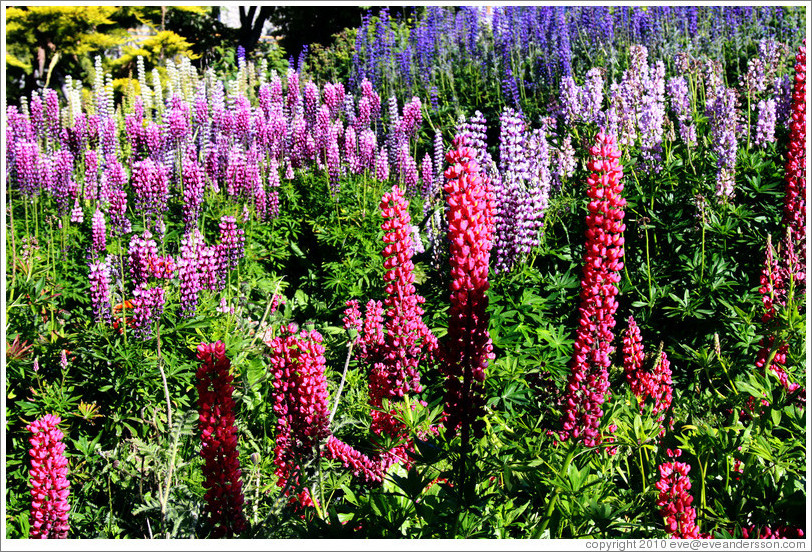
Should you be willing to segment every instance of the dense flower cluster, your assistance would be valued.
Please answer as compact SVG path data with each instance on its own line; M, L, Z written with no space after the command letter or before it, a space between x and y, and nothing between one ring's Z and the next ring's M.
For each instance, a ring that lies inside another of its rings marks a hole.
M795 275L799 292L803 292L805 280L806 242L806 148L807 144L806 137L806 42L804 41L796 56L794 85L792 95L792 102L790 126L790 141L785 170L786 189L784 207L783 225L790 230L790 238L798 258Z
M758 101L758 118L756 126L755 145L761 146L775 141L776 109L776 101L772 98Z
M92 239L91 248L91 256L95 257L102 254L106 249L106 228L104 214L100 209L97 209L92 218L91 235Z
M97 322L109 323L111 321L110 284L110 269L105 258L97 261L91 261L89 265L90 270L89 275L91 301L95 318Z
M687 81L683 76L675 76L668 81L667 90L671 103L672 108L677 117L680 137L688 146L692 146L697 143L696 128L692 121L691 115L692 111Z
M696 510L691 506L693 499L690 493L691 485L688 475L691 466L683 462L675 461L664 462L659 467L660 480L654 486L659 491L657 502L661 514L665 520L667 530L673 538L701 538L696 522ZM668 450L667 453L670 458L680 458L682 450Z
M500 150L500 167L501 179L493 184L495 201L494 206L494 246L495 268L496 272L508 270L516 260L519 245L516 234L519 226L516 220L519 207L526 202L526 181L529 177L529 163L525 151L525 124L516 111L507 107L501 117Z
M64 434L58 427L61 418L49 414L27 425L27 430L34 434L29 438L31 461L30 477L31 489L30 538L50 539L66 539L69 528L68 522L70 507L68 500L70 483L67 479L68 471L68 462L65 456L65 445L62 441Z
M437 350L437 340L422 320L424 298L415 293L412 256L414 252L413 233L407 201L398 185L383 196L380 206L384 221L382 225L385 246L383 251L387 297L384 302L369 301L363 319L356 300L348 300L344 320L345 329L358 331L355 340L359 357L370 366L369 381L369 395L372 408L372 432L399 440L398 444L389 451L377 451L370 457L364 456L345 444L335 439L327 443L329 453L369 481L380 481L392 463L409 459L405 453L412 445L403 425L396 417L397 402L405 395L416 395L422 391L418 366L421 361L432 360ZM385 408L383 400L390 401L389 409Z
M327 384L324 374L325 367L324 352L321 335L315 330L298 332L294 324L282 327L280 335L266 342L270 350L270 371L273 377L274 397L274 411L278 417L274 458L278 486L283 489L286 496L290 496L291 492L298 489L298 495L290 500L305 506L313 505L309 490L302 487L301 469L308 461L317 457L317 448L330 434L328 423L329 418Z
M712 150L716 153L717 161L716 194L724 200L732 198L735 192L735 169L738 144L737 137L740 116L738 92L733 88L727 88L723 82L721 65L708 61L705 66L706 94L706 104L705 111L710 123L712 143Z
M786 306L790 285L794 286L796 296L801 289L796 279L796 267L798 260L794 252L790 229L787 234L782 242L781 257L781 262L776 258L770 234L768 237L764 264L761 274L759 291L762 296L764 311L762 321L768 329L769 333L762 338L756 360L756 367L763 370L768 366L779 378L782 385L791 393L800 389L800 384L789 381L788 375L785 369L787 354L789 350L789 344L785 342L776 343L776 326L779 322L777 309ZM802 404L805 399L805 393L801 390L797 400Z
M383 251L387 297L384 302L385 318L378 316L377 309L368 310L367 327L353 324L359 332L360 356L370 365L369 386L370 402L372 406L372 428L375 433L386 433L393 437L400 436L400 423L395 420L392 413L382 410L382 400L396 401L406 395L418 394L422 391L418 366L420 360L431 360L437 348L437 340L422 320L424 298L415 293L411 219L408 212L408 203L399 187L395 186L383 196L380 206L384 221L383 226L385 247ZM356 301L350 301L348 315L361 323Z
M137 211L142 212L149 218L159 217L166 211L169 192L169 172L165 166L150 159L146 159L135 163L133 167L133 177L132 181L134 193L134 206Z
M183 162L182 171L184 209L183 218L187 229L197 224L202 205L204 186L202 170L197 161L193 155L187 155Z
M444 188L448 205L448 233L451 274L448 339L442 352L443 360L442 372L445 376L445 425L451 435L461 430L464 442L471 431L477 436L481 435L484 427L484 381L489 360L493 358L492 346L488 330L488 272L494 229L493 193L489 181L482 176L476 158L476 151L467 146L464 138L457 137L452 144L452 150L445 156L449 167L444 174L446 181Z
M181 239L180 258L177 263L179 282L181 314L185 317L190 317L195 314L198 301L198 294L201 289L199 261L202 250L205 246L203 238L199 230L195 229L193 232L189 232Z
M575 165L574 151L568 136L556 149L549 143L546 130L529 128L518 112L511 108L505 108L500 118L500 153L498 171L487 149L486 120L478 110L468 121L461 119L456 128L456 135L465 139L467 146L475 152L477 164L484 178L488 178L493 189L494 213L494 233L493 256L497 273L509 271L539 243L541 228L553 179L553 167L557 167L556 176L559 180L563 177L571 175ZM434 249L438 249L437 230L432 226L428 237Z
M665 116L665 93L664 66L661 60L648 66L648 49L640 45L632 45L629 49L630 63L621 80L611 85L610 90L609 106L606 113L607 132L618 137L619 145L632 145L639 140L643 165L648 172L658 172L661 168L661 155Z
M632 316L628 320L628 328L623 337L623 362L625 374L633 392L640 402L641 413L644 408L644 403L649 396L654 400L652 410L658 417L658 422L662 422L665 418L665 413L671 405L673 391L671 377L670 363L665 352L661 352L655 361L653 368L649 371L643 370L644 352L640 330ZM661 434L665 432L664 427Z
M219 222L220 238L220 243L218 246L218 252L222 255L223 265L228 267L228 269L236 269L240 258L244 257L244 230L237 228L235 217L227 216L223 216Z
M779 526L775 528L764 526L759 530L753 525L748 527L742 527L741 531L743 539L800 539L804 538L804 532L802 529L783 526Z
M619 162L620 154L615 137L599 132L596 137L596 144L590 148L591 159L587 166L592 173L588 179L588 207L584 272L581 284L579 326L577 330L570 374L564 397L565 412L562 421L563 437L581 441L588 446L596 446L603 440L599 432L600 419L603 415L602 404L609 398L608 369L611 363L614 317L617 306L616 296L618 292L619 272L623 268L624 244L622 233L626 227L623 221L626 202L623 196L622 169Z
M133 291L133 295L132 304L133 308L132 317L132 326L136 335L147 341L152 335L153 324L161 319L165 303L165 295L163 287L150 287L145 283L140 283Z
M197 378L199 425L201 436L201 455L204 460L203 471L206 503L203 513L206 525L211 528L213 537L229 537L246 529L247 523L242 511L244 501L239 460L237 432L235 425L232 376L229 372L230 362L226 355L224 343L220 341L214 343L201 343L197 349L197 357L201 362L196 374Z
M641 333L633 317L630 316L628 320L628 326L623 338L623 365L626 378L634 394L638 397L644 395L644 386L642 380L642 369L645 356Z

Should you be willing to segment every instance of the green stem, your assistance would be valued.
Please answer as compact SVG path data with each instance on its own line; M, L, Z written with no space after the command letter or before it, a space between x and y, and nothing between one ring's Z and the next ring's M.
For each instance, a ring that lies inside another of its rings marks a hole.
M17 262L16 251L15 232L15 228L13 214L13 204L11 196L11 190L9 190L9 220L10 224L11 244L12 249L11 253L12 257L12 283L16 278L16 268Z
M172 413L170 397L166 375L162 365L161 343L160 330L160 319L157 324L157 365L161 374L162 380L166 403L167 415L167 425L169 430L172 431Z
M649 240L648 227L647 223L645 227L646 249L646 256L647 274L648 280L649 302L649 306L653 301L652 283L651 270L650 253Z
M700 282L704 281L705 255L705 232L706 228L705 221L705 209L704 202L701 206L702 226L701 251L701 267Z
M643 492L645 493L647 489L647 481L645 473L645 466L643 460L643 453L642 448L638 448L638 456L641 475L642 482L643 486Z
M352 354L354 342L350 341L348 345L348 351L339 387L335 397L333 407L328 422L328 427L331 425L336 413L345 382L349 364Z
M542 524L539 530L539 534L542 534L547 529L549 522L558 500L559 496L561 493L561 487L556 487L552 497L549 501L546 508ZM570 450L559 473L566 477L575 452L576 444L571 444Z

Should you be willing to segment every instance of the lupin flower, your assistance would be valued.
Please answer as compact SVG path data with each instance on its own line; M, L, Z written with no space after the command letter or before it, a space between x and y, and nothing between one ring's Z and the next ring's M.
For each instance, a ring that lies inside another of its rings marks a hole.
M65 456L65 445L62 441L64 435L57 425L62 421L59 417L48 414L28 425L27 430L34 434L29 438L31 461L30 477L31 489L30 538L51 539L67 539L70 506L68 500L70 483L67 479L68 471L68 462Z
M268 167L268 188L265 201L265 215L268 220L272 220L279 216L279 189L280 185L279 165L276 159L272 157Z
M451 286L448 332L448 340L442 354L444 360L442 370L446 378L445 393L446 429L452 435L461 430L464 443L469 439L470 432L477 436L482 434L484 427L484 381L489 360L493 358L493 349L488 331L487 295L489 262L494 231L493 216L493 193L488 182L480 173L475 150L467 147L464 139L456 137L445 159L450 165L444 174L446 181L444 188L447 198L448 239L450 244Z
M38 148L36 142L20 142L13 144L9 143L10 151L13 147L15 153L14 158L15 169L17 184L21 192L27 199L31 199L40 192L40 184L38 181L37 167L38 163Z
M160 217L167 209L167 201L169 194L169 172L164 165L149 158L142 161L136 162L133 168L133 179L134 203L135 209L142 211L152 220Z
M570 76L565 76L561 81L559 95L562 106L561 113L565 125L570 125L583 120L584 110L580 102L582 94L580 87L576 84L574 79Z
M424 200L425 201L433 197L435 191L434 186L434 177L431 157L426 153L422 161L420 169L420 175L422 180L421 195Z
M54 154L52 162L52 169L49 190L56 201L59 215L61 216L68 213L70 203L76 196L76 185L72 178L74 157L68 150L59 150Z
M718 89L718 93L714 98L712 102L708 102L707 114L710 120L713 149L717 156L717 195L724 199L730 199L735 194L735 183L734 179L737 147L737 141L736 134L738 122L738 101L736 89L728 89L722 86Z
M97 322L109 322L111 318L110 285L110 271L106 260L102 259L97 261L91 261L89 267L90 293L94 316Z
M780 526L773 528L766 526L762 527L759 532L756 527L751 525L751 526L741 528L742 538L745 539L800 539L804 538L804 533L803 529Z
M133 291L133 296L132 303L133 307L132 316L132 325L135 334L145 341L152 336L152 327L153 323L159 320L163 312L165 301L164 289L160 287L154 287L150 288L146 283L140 283Z
M661 168L661 155L663 135L663 127L665 120L665 82L664 78L665 68L662 61L657 61L648 71L644 82L645 92L641 99L638 127L640 139L641 155L645 168L650 172L659 172Z
M204 289L212 291L224 288L225 284L224 278L227 271L227 265L224 265L225 260L222 254L222 248L215 246L201 246L199 251L198 264L199 283L200 289Z
M203 186L204 186L202 170L191 150L185 158L182 167L183 196L184 202L183 218L185 226L188 229L197 224L201 209L204 191Z
M696 129L692 121L690 99L687 82L683 76L672 77L668 82L667 90L671 103L672 108L677 117L680 137L689 147L696 144Z
M585 83L581 90L582 97L581 101L584 111L584 116L586 120L600 125L604 124L604 114L602 110L604 81L603 77L604 69L600 68L592 68L585 74Z
M237 228L235 217L227 216L222 216L219 224L220 234L220 248L228 269L232 270L236 268L241 258L244 257L244 230Z
M79 202L78 196L74 201L73 207L71 211L71 222L75 223L80 224L84 222L84 215L83 210Z
M633 392L637 397L641 397L644 392L644 388L642 380L642 369L644 358L644 348L642 342L642 336L634 318L631 315L628 320L628 326L623 338L623 365L626 378Z
M280 335L266 342L270 350L270 371L273 377L273 389L274 411L278 417L274 458L278 487L285 489L286 496L290 496L291 491L302 485L301 468L307 460L315 457L317 446L330 435L328 423L329 417L327 383L324 374L325 367L324 352L321 335L315 331L298 331L294 323L281 328ZM303 507L313 504L308 488L303 488L296 497L291 497L291 503L298 501Z
M225 353L225 347L222 341L214 343L201 343L197 349L197 357L201 362L196 374L198 396L199 428L201 435L201 455L204 459L203 469L206 504L203 511L204 523L212 529L212 536L216 538L230 537L245 530L248 526L243 511L244 500L239 459L237 432L235 424L232 378L230 372L230 362Z
M330 188L333 197L336 197L340 189L340 175L341 177L340 152L338 142L338 134L336 126L341 123L337 123L331 127L327 144L327 153L326 157Z
M763 146L768 143L775 141L776 109L776 101L771 98L766 100L760 100L757 105L758 113L758 118L755 129L755 137L754 141L757 146Z
M344 104L345 91L342 83L328 83L323 86L323 92L324 102L329 110L331 119L335 119L339 113Z
M806 245L806 144L806 44L805 39L796 56L795 75L792 99L789 146L785 168L785 177L786 187L784 205L783 226L791 230L794 246L798 259L796 279L800 284L796 287L801 293L804 289L805 277Z
M344 155L350 173L355 174L360 174L362 168L357 149L357 145L356 132L354 126L348 126L346 129L344 139Z
M526 182L530 177L528 160L525 154L525 122L513 108L506 107L501 117L500 148L500 168L502 178L494 182L494 251L496 272L509 271L517 260L520 244L517 217L521 207L527 201Z
M389 180L389 166L388 153L386 148L382 147L375 161L375 177L378 181L383 182Z
M359 478L367 484L381 483L389 467L381 462L372 459L332 435L327 440L324 453L324 457L341 461L346 468L349 468L353 476Z
M691 506L693 499L690 493L691 485L688 475L691 467L685 463L677 461L670 461L659 465L660 480L654 486L659 491L657 502L660 512L666 523L666 530L670 533L672 538L686 538L697 539L702 537L696 524L696 510ZM667 453L671 459L681 457L681 450L673 451L669 449Z
M189 132L191 115L189 104L177 95L173 95L170 99L170 108L166 120L168 131L168 136L174 144L179 145L184 141Z
M398 160L397 165L399 169L400 178L404 188L409 196L414 196L418 191L418 169L415 160L409 152L409 147L407 142L403 142L398 153Z
M373 121L381 115L381 97L374 91L373 84L366 78L362 80L361 85L362 97L368 101L371 109L370 116Z
M177 264L178 270L181 315L187 318L195 315L198 300L198 293L201 289L199 269L199 257L204 246L203 238L199 230L195 229L187 233L181 238L180 251L180 258Z
M84 152L85 178L83 191L84 195L84 199L91 200L97 199L98 193L98 182L99 178L98 167L98 158L96 150L89 149Z
M403 116L400 121L401 131L407 139L413 138L421 124L422 120L421 107L421 103L419 98L413 97L410 102L403 106Z
M146 282L148 278L152 275L153 261L158 255L157 244L152 238L152 234L149 230L145 230L141 236L135 235L130 239L128 261L129 271L136 285Z
M619 162L620 154L615 136L606 136L601 130L596 137L596 144L590 148L591 159L587 166L592 172L589 178L587 194L589 198L586 236L587 240L581 291L580 321L576 334L571 370L563 401L565 408L562 424L563 428L562 439L570 438L582 442L587 446L598 446L602 440L599 428L603 413L601 406L609 397L608 369L611 363L614 317L617 306L616 296L618 292L619 272L623 267L624 241L622 236L625 200L622 196L622 168Z
M407 201L397 185L383 196L380 206L384 222L382 226L385 246L383 250L387 299L384 300L385 319L379 303L371 301L367 309L366 324L362 327L356 301L349 301L345 317L345 328L358 330L359 356L370 365L369 388L370 403L373 407L371 428L377 434L385 433L392 437L406 438L402 424L395 419L394 413L383 410L383 400L396 401L407 395L419 394L422 390L418 365L421 359L432 359L437 348L437 340L422 320L424 298L415 293L412 230Z
M564 178L569 178L574 174L577 164L575 156L575 151L572 145L572 138L568 135L561 140L559 147L555 149L555 156L556 158L554 166L556 167L553 173L558 189L562 185Z
M777 333L775 326L779 322L777 308L785 306L791 285L797 293L803 293L803 280L800 284L797 280L797 264L799 260L795 254L791 229L788 228L786 238L782 241L781 262L776 258L770 235L768 235L764 266L760 278L760 290L764 311L762 321L767 327L769 333L762 338L755 364L761 371L769 367L778 377L781 384L792 394L802 388L798 383L790 382L785 367L790 344L783 342L775 343ZM805 395L802 391L797 398L801 405L805 400ZM770 357L774 348L776 353Z
M652 412L657 415L658 422L662 422L665 418L665 413L671 405L673 391L671 377L670 363L665 352L660 352L651 371L643 370L644 352L640 330L631 315L628 320L628 328L623 337L623 361L626 378L639 402L641 413L644 408L644 402L649 396L654 400ZM665 431L663 427L661 436Z
M377 144L377 139L374 131L368 128L361 131L358 139L359 153L359 161L362 170L367 170L374 171L375 167Z
M525 200L519 207L517 215L517 251L519 255L528 255L533 247L538 246L543 225L544 214L547 208L552 180L552 174L550 168L550 150L545 131L541 129L534 129L527 141L526 158L535 161L529 164L529 178L526 183L527 191L527 196Z

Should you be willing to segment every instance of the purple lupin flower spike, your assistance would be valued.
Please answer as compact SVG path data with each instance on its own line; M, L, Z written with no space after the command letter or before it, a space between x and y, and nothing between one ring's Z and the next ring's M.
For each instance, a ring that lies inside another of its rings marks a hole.
M244 257L244 231L236 227L236 218L229 216L222 216L219 224L220 236L220 244L226 260L226 265L229 270L234 270L237 266L240 258Z
M204 191L202 170L195 157L191 149L187 154L182 165L183 196L184 200L184 209L183 216L184 224L187 230L193 226L196 226L199 218L202 204Z
M142 211L148 219L155 220L163 215L167 208L167 201L169 194L169 171L163 164L155 162L150 158L135 163L133 167L133 176L134 206L136 210Z
M132 319L134 334L144 340L149 339L152 335L152 324L159 320L163 312L165 301L165 295L163 287L157 287L149 288L147 283L141 282L133 291L133 298L132 302L133 306Z
M435 182L431 157L426 152L421 164L421 173L422 183L421 194L424 201L428 201L434 194L435 190L434 186Z
M98 195L98 183L99 179L98 166L98 158L96 150L89 149L84 152L85 175L85 179L83 191L84 193L84 199L93 201L97 199Z
M375 164L377 145L377 139L373 130L367 128L367 129L362 130L358 140L359 144L359 161L361 166L361 170L366 170L375 171Z
M102 255L106 250L106 229L104 213L97 207L97 208L92 218L91 233L92 238L91 249L92 257L95 258Z
M195 315L198 302L198 294L201 288L200 282L201 278L199 265L201 252L204 247L204 242L199 230L196 228L187 233L181 238L180 251L180 258L177 264L178 269L181 317L189 318Z
M382 147L376 159L375 168L375 176L378 181L383 182L389 180L389 164L388 153L385 147Z
M91 261L89 265L90 273L89 271L91 303L93 308L94 315L96 322L109 323L111 319L110 284L110 269L105 259L101 259L97 261Z
M775 142L776 110L776 101L772 98L764 100L760 100L757 106L758 110L758 118L755 130L755 139L754 141L757 146L763 146L771 142Z
M276 159L272 158L269 163L268 172L268 190L266 194L266 217L271 220L279 216L279 197L280 177L279 172L280 168Z

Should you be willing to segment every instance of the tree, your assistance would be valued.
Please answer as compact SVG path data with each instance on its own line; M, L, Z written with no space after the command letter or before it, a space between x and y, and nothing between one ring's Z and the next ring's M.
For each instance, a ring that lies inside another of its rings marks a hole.
M34 7L10 7L6 8L7 32L6 38L7 48L7 100L18 99L20 95L36 88L53 84L52 80L59 84L65 74L77 75L88 74L93 65L92 55L117 47L126 40L126 33L111 16L118 8L106 6L74 7L40 6Z
M133 73L137 56L143 56L147 72L156 66L162 66L165 59L180 55L198 58L206 51L214 49L222 41L233 41L233 32L218 21L214 8L191 6L94 6L88 7L37 6L33 7L10 7L6 9L7 27L6 95L8 103L19 101L19 97L44 86L60 88L66 74L89 85L94 75L94 60L96 55L102 55L105 70L112 71L117 78L127 77ZM138 27L146 27L151 32L136 42L132 34Z

